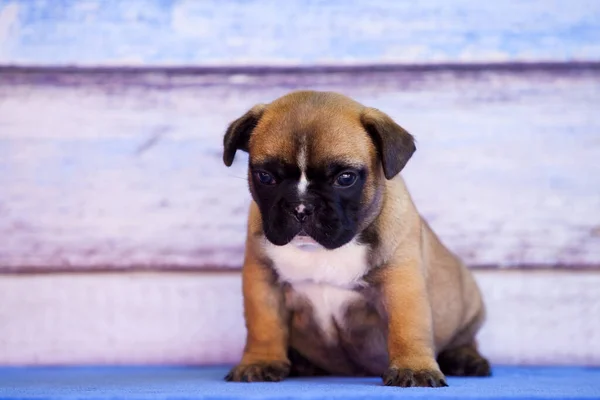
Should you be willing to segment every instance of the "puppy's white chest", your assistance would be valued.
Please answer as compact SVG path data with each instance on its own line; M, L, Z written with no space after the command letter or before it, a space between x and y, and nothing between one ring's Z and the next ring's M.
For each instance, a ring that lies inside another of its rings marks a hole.
M359 299L363 296L354 289L364 284L363 278L368 269L367 257L368 253L367 246L353 242L334 250L328 250L320 247L306 250L292 242L285 246L276 246L269 243L266 246L266 253L270 257L281 280L290 284L296 296L311 303L316 320L326 334L332 333L334 321L339 325L343 324L344 314L349 304Z
M343 246L333 250L328 250L319 246L312 246L307 250L307 246L299 245L294 241L284 246L277 246L267 242L264 250L273 262L281 280L293 285L299 283L309 283L326 284L343 288L352 288L361 283L364 276L368 269L367 260L368 249L366 245L358 244L354 240Z

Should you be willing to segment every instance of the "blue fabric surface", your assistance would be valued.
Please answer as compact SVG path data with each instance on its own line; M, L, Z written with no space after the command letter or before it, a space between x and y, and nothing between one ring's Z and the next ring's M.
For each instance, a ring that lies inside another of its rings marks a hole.
M448 378L449 387L432 389L420 388L396 388L382 386L379 378L315 378L289 379L280 383L227 383L222 380L228 368L142 367L81 367L77 368L0 368L0 399L154 399L309 399L313 400L340 399L401 399L422 398L459 399L600 399L600 368L524 367L495 367L493 378Z

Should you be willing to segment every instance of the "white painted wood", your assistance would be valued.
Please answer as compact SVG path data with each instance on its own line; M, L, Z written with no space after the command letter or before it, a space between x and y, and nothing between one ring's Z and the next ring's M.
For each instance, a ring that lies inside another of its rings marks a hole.
M0 278L0 365L127 364L231 364L239 360L243 347L245 335L242 313L241 283L239 274L179 273L160 272L156 273L129 273L6 275ZM521 364L600 365L600 272L478 271L476 277L482 288L490 316L480 336L482 351L496 364Z
M110 74L3 73L0 81L0 270L48 269L163 268L237 268L241 265L249 196L246 181L246 155L239 151L234 165L228 169L222 164L222 138L226 125L256 103L269 101L293 89L308 88L340 91L388 113L418 138L417 151L403 173L418 207L444 241L470 265L600 265L600 119L596 108L600 101L600 72L578 70L558 72L506 72L470 71L258 75Z
M570 0L568 6L560 0L507 1L487 2L476 0L429 0L425 2L385 0L357 1L333 0L316 2L307 0L284 1L198 0L164 1L138 0L34 1L0 0L0 64L97 66L102 65L281 65L413 63L600 60L599 2L594 0Z
M238 274L183 273L163 274L141 273L115 273L111 274L78 274L12 275L0 277L0 365L31 364L119 364L152 363L179 364L202 363L214 364L233 363L242 352L245 330L242 315L241 280Z
M495 362L501 364L560 365L564 364L581 365L600 365L600 273L596 271L590 272L548 271L491 271L474 273L481 287L488 312L488 321L479 335L481 350Z

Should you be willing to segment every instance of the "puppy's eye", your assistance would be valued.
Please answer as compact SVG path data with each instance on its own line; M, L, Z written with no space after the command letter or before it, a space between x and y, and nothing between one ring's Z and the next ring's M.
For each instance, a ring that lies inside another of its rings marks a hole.
M276 183L275 179L272 175L266 172L263 171L259 171L255 173L255 174L260 183L264 185L272 185Z
M349 187L353 185L356 181L357 180L357 176L358 175L353 172L344 172L339 175L338 176L335 181L335 185L341 187Z

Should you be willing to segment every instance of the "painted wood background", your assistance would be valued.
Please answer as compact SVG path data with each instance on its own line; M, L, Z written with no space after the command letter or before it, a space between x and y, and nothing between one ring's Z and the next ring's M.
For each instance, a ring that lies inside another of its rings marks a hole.
M0 264L6 269L47 267L113 268L144 267L153 268L240 267L248 201L244 154L228 169L222 163L222 135L227 124L257 102L268 101L298 87L340 91L389 113L418 139L418 151L403 173L419 208L447 244L473 266L573 265L587 266L600 265L600 118L600 70L564 71L401 71L381 73L242 74L222 75L149 73L145 74L103 73L92 74L3 72L0 78L0 183Z
M298 88L340 91L387 112L418 138L418 151L403 173L418 207L446 243L471 266L496 269L476 272L488 306L489 320L480 336L481 347L494 363L599 365L598 285L600 261L600 1L592 0L429 0L425 1L377 0L261 0L0 0L0 364L18 365L92 363L229 363L237 361L244 341L239 272L242 256L247 204L244 154L228 169L221 163L221 138L227 124L257 102L264 102ZM62 272L70 273L17 274L13 272ZM161 270L140 274L139 269ZM552 271L532 270L551 266Z
M129 272L84 274L78 273L11 275L0 276L0 327L0 365L55 365L107 364L111 365L154 364L232 364L239 361L245 342L240 273L175 273L161 271L147 273ZM594 316L600 315L600 274L595 271L494 271L475 271L475 276L484 294L488 318L478 338L480 350L496 365L512 364L600 366L600 320Z
M340 91L389 113L418 138L418 151L404 173L420 210L448 245L473 266L600 267L600 43L600 2L591 0L557 1L405 1L219 1L0 0L0 270L13 271L53 269L204 268L236 268L240 266L248 195L244 178L244 156L229 170L221 164L221 138L227 123L258 102L265 102L294 89L309 88ZM313 68L324 64L332 67L327 73Z
M593 0L507 0L489 1L467 0L430 0L417 2L406 0L293 0L289 1L207 0L0 0L0 63L27 65L139 65L284 65L470 62L545 61L600 61L600 2Z

